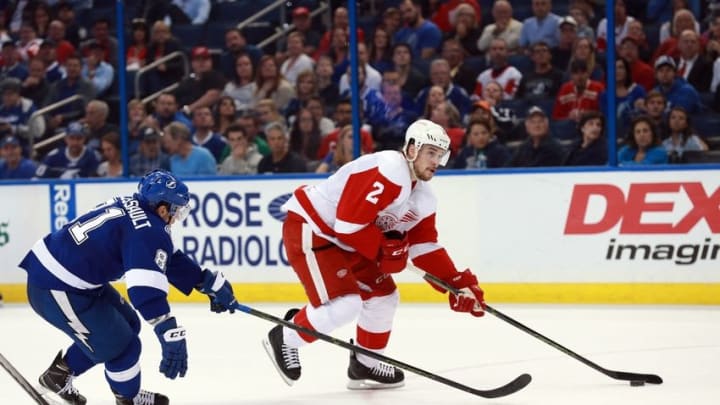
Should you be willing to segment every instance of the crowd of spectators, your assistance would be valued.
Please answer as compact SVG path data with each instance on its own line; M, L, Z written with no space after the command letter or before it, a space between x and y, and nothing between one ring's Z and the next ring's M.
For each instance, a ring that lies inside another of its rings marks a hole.
M128 1L128 23L118 31L110 14L97 12L98 0L0 0L0 144L0 179L139 176L153 168L170 169L179 176L334 171L353 156L348 11L342 2L331 0L327 27L312 11L315 0L287 2L290 31L277 43L259 48L234 21L223 28L220 47L208 43L207 36L182 37L189 27L210 28L231 0L186 0ZM406 128L417 118L427 118L445 127L451 139L451 169L608 164L608 135L616 139L619 165L691 162L720 148L720 2L709 0L643 1L615 0L615 84L606 82L607 21L602 2L591 0L532 0L521 4L504 0L377 0L372 11L361 5L357 30L361 153L401 147ZM128 102L128 122L119 122L118 35L125 35L127 75L157 61L162 62L142 76L140 93ZM607 135L605 117L615 113L617 132ZM190 64L186 75L183 58L161 59L175 52L184 52ZM616 112L607 111L608 97L615 97ZM42 114L35 112L60 102L65 103ZM128 140L120 139L122 126L127 128ZM123 154L128 153L129 168L123 168Z

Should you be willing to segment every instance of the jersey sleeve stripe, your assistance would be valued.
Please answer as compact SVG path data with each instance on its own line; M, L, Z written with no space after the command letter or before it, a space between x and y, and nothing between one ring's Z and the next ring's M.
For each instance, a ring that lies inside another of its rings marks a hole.
M421 243L410 246L409 251L409 257L412 259L432 252L442 248L441 246L436 243L427 242L429 243Z
M169 290L169 283L165 274L160 272L146 269L138 269L137 268L128 270L125 274L125 280L128 290L134 287L151 287L163 291L167 294Z
M69 286L82 290L87 290L101 287L101 284L92 284L84 280L72 273L61 264L57 260L49 251L43 239L41 239L33 246L32 251L35 255L40 263L54 276Z
M129 368L125 370L119 371L110 371L106 369L105 373L108 378L116 382L125 382L130 380L134 378L141 373L141 369L140 364L139 360Z
M335 231L340 234L352 234L358 232L368 224L357 224L349 222L344 221L336 218L335 227Z

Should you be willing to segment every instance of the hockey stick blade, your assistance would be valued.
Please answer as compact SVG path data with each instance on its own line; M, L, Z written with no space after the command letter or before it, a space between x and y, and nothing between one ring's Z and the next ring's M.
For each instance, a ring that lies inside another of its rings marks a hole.
M0 366L6 370L10 375L32 398L38 405L49 405L49 402L42 397L38 392L12 364L0 353Z
M532 378L529 374L522 374L506 385L493 389L483 390L470 387L403 362L355 345L333 337L304 327L247 306L237 303L234 307L240 311L271 322L277 324L279 324L305 334L310 335L331 344L342 347L353 352L362 354L375 359L449 386L484 398L496 398L506 396L514 393L522 389L530 383Z
M575 359L608 376L614 379L628 381L641 381L652 384L662 384L663 380L660 376L652 374L637 373L611 370L601 366L580 355L536 331L486 304L485 311L544 342ZM451 286L444 281L429 273L417 269L418 272L422 272L425 280L431 283L442 287L454 294L460 294L459 290Z

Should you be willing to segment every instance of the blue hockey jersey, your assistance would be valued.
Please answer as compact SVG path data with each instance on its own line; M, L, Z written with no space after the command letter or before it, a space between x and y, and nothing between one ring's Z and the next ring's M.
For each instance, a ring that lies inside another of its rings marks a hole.
M41 178L55 178L68 179L82 177L93 177L97 175L97 168L102 159L98 152L88 147L84 147L83 151L76 159L69 156L66 145L50 151L36 171L36 177Z
M202 280L202 270L184 254L178 251L173 253L173 245L169 232L169 226L151 209L145 206L133 196L125 196L112 199L68 223L61 229L48 235L36 243L19 265L28 272L28 281L41 288L79 293L96 294L109 282L117 280L124 276L131 302L146 320L169 313L167 295L170 282L187 295Z

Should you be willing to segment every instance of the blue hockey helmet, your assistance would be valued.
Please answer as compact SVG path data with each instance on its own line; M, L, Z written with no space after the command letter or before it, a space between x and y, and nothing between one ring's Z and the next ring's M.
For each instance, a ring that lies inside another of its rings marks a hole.
M137 195L139 200L154 209L163 204L167 205L171 217L177 222L182 222L187 216L189 212L189 192L188 187L171 173L167 171L157 169L146 174L139 182Z

